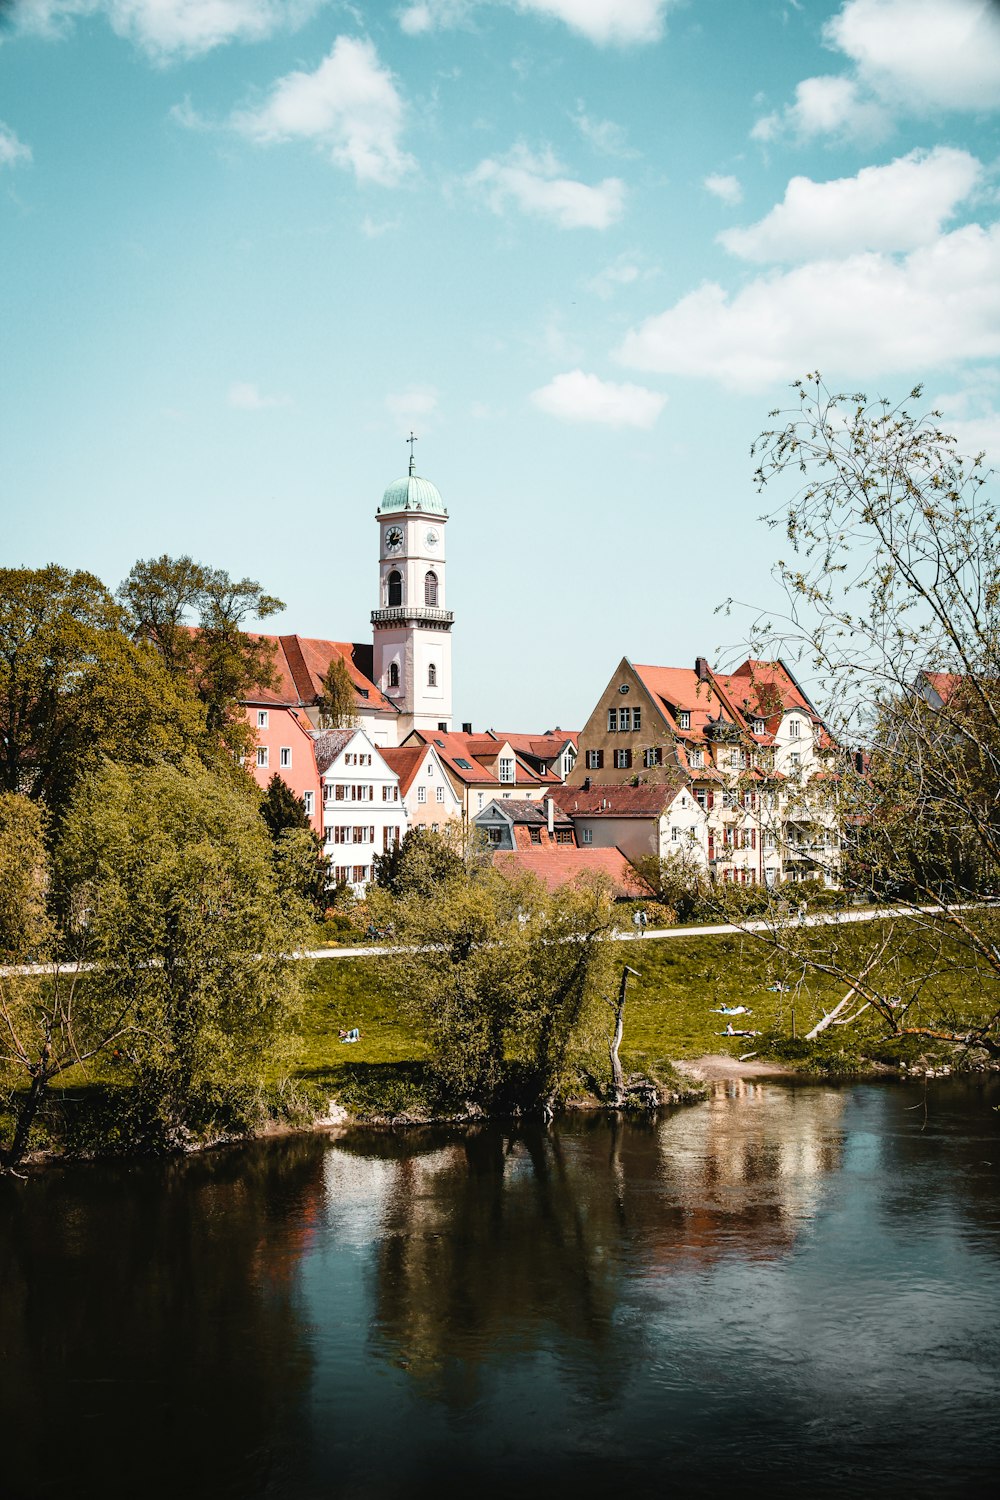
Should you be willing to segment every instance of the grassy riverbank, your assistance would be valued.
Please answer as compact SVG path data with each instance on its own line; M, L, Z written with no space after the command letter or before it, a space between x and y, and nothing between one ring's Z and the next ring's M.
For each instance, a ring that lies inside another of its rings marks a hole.
M830 1028L811 1044L802 1039L820 1017L845 995L845 983L788 963L748 936L724 934L667 940L650 939L619 945L620 960L640 972L638 980L631 980L621 1055L626 1071L670 1078L671 1064L715 1052L736 1059L748 1053L804 1070L851 1076L878 1069L953 1061L954 1048L922 1038L886 1039L884 1026L870 1011L853 1026ZM424 1066L428 1053L426 1041L415 1033L381 975L382 963L377 957L316 963L311 975L296 1072L299 1078L362 1114L396 1114L418 1106L424 1099ZM918 1025L920 1009L940 1016L943 1009L961 1011L970 982L956 954L952 963L941 962L909 1019ZM913 949L911 925L897 921L893 937L900 985L914 982L922 956ZM890 929L887 923L877 922L839 931L842 961L857 958ZM761 1033L753 1037L724 1036L727 1018L717 1013L722 1004L749 1006L749 1013L732 1021L735 1028ZM347 1047L339 1042L338 1027L361 1029L361 1042ZM828 939L821 929L807 939L817 946Z
M845 993L845 984L788 962L748 935L723 933L619 943L617 958L639 972L630 983L621 1056L626 1073L650 1076L671 1089L680 1083L673 1065L715 1053L736 1061L745 1057L830 1076L859 1076L879 1070L963 1065L967 1061L955 1046L921 1037L887 1039L883 1023L870 1011L852 1026L830 1028L813 1044L804 1035ZM255 1103L243 1128L253 1131L268 1112L300 1125L331 1099L361 1119L448 1112L449 1103L436 1097L427 1065L430 1047L391 989L384 957L372 955L309 962L307 994L291 1064L291 1088L275 1076L270 1097ZM130 1092L115 1069L90 1065L64 1077L40 1123L38 1145L73 1152L130 1149ZM890 934L896 982L908 994L922 973L930 973L922 996L908 1013L910 1024L947 1015L958 1025L977 989L957 950L938 954L930 968L910 923L877 921L838 929L841 962L848 967ZM750 1008L732 1024L757 1036L726 1036L721 1004ZM816 929L804 937L817 948L832 941L828 930ZM359 1027L361 1040L349 1046L340 1042L338 1030ZM601 1043L594 1067L606 1070L606 1043Z

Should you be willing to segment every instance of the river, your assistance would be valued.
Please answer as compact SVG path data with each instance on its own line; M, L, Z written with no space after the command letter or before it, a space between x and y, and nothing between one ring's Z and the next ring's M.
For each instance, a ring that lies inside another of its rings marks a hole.
M0 1186L0 1495L10 1500L53 1495L308 1500L433 1495L612 1495L625 1490L713 1494L722 1486L780 1495L974 1496L990 1492L1000 1452L1000 1086L992 1080L901 1084L726 1084L706 1102L638 1123L576 1114L549 1128L501 1125L283 1138L178 1161L58 1166Z

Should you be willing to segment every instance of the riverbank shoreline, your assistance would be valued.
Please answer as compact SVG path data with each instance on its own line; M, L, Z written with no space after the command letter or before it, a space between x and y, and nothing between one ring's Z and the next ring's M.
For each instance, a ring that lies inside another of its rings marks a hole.
M672 1061L675 1078L669 1083L634 1074L629 1081L627 1103L618 1107L593 1094L568 1095L559 1104L555 1113L636 1117L697 1104L710 1097L715 1084L764 1083L834 1086L866 1082L903 1083L1000 1073L1000 1062L990 1060L961 1067L924 1060L925 1066L891 1066L868 1059L864 1068L851 1067L841 1072L791 1065L770 1057L735 1057L722 1053L708 1053ZM157 1154L177 1159L279 1139L320 1134L335 1138L355 1129L406 1131L432 1127L482 1125L503 1121L524 1122L541 1118L539 1111L490 1111L473 1104L457 1110L413 1109L397 1111L351 1111L331 1095L324 1111L307 1120L269 1119L256 1130L223 1134L192 1143L168 1153L135 1151L93 1152L47 1147L28 1154L13 1177L24 1177L27 1170L56 1166L147 1159Z

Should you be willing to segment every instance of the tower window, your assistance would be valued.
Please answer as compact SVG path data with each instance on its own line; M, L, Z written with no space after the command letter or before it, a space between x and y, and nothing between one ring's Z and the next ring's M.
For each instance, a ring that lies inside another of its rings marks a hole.
M424 601L426 606L437 607L438 603L438 578L435 572L429 570L425 576L424 585Z
M437 669L435 664L431 663L428 667L428 686L433 687L437 687Z
M394 607L402 605L402 577L399 571L393 570L388 576L387 582L388 586L388 607Z
M399 667L398 663L394 661L389 665L388 676L388 688L398 688L400 680Z

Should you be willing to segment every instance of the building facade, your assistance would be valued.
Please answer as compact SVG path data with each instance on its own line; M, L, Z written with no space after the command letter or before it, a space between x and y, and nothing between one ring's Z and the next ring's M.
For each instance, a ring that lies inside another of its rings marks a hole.
M321 783L324 853L330 865L332 883L346 883L360 896L373 875L374 857L387 852L401 841L405 830L405 818L396 774L363 730L344 729L321 732L314 740L315 757Z
M436 486L416 474L411 455L409 474L387 487L376 515L379 527L379 605L371 614L373 634L373 676L380 690L396 708L399 716L399 744L411 730L450 731L452 720L452 681L451 632L454 616L446 607L446 530L448 515Z

